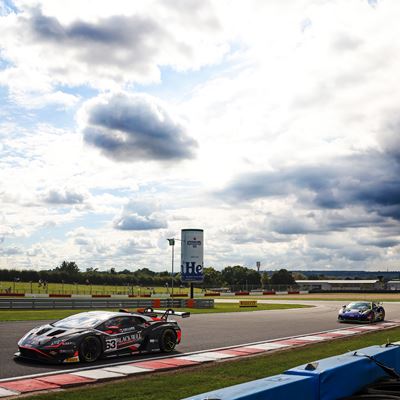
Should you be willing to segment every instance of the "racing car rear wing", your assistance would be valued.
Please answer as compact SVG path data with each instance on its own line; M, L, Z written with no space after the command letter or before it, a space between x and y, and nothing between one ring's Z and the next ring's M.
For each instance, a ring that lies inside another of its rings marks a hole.
M167 320L169 315L178 316L184 318L190 317L190 312L182 312L176 311L172 309L160 310L154 310L154 309L150 307L148 308L144 308L136 310L144 315L153 316L161 315L161 319L163 319Z
M168 309L166 310L153 310L153 312L157 314L167 315L173 315L178 316L184 318L190 317L190 312L182 312L176 311L172 309Z

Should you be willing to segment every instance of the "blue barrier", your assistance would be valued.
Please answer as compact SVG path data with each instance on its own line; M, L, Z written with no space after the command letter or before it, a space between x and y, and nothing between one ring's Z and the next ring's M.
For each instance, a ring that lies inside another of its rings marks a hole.
M365 355L369 356L373 356L376 360L394 369L398 372L400 372L400 347L391 345L387 346L379 346L375 345L371 346L346 353L344 355L354 355L355 352L359 356Z
M360 390L367 385L387 376L384 370L362 354L372 356L378 361L389 367L397 369L400 349L397 347L388 347L373 346L361 349L354 352L350 352L342 355L319 360L314 363L315 368L313 371L311 364L304 364L286 371L285 374L305 376L313 377L319 400L334 400L351 395Z
M400 346L383 347L379 346L371 346L364 348L299 366L286 371L282 374L253 381L201 394L182 400L335 400L352 395L367 385L387 376L385 371L365 355L374 357L377 361L388 367L400 372Z
M281 374L225 388L205 393L184 399L182 400L293 400L318 400L316 396L315 385L314 378L307 376L285 375Z

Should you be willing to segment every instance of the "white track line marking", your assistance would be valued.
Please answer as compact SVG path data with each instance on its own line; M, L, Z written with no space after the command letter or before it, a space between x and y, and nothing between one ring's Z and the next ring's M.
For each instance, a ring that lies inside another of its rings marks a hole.
M260 349L268 351L269 350L273 350L282 348L286 347L290 347L290 345L281 344L277 343L264 343L266 344L261 344L249 346L246 347L251 348Z
M359 331L352 330L348 329L350 330L340 330L335 332L336 334L343 335L351 335L359 333L357 332Z
M382 328L375 326L374 326L361 326L353 329L358 330L378 330Z
M2 388L0 388L0 397L5 397L18 395L20 393L18 392L17 392Z
M230 358L230 355L225 354L218 352L208 352L200 354L203 357L212 358L216 360L220 359L229 358Z
M192 361L200 362L201 363L206 362L215 361L216 359L212 357L208 357L204 356L201 354L193 354L193 355L178 357L181 359Z
M306 341L311 341L309 342L317 341L321 341L328 340L328 338L326 337L319 336L316 335L304 336L297 338Z
M130 365L119 365L121 366L109 367L103 369L107 371L128 375L140 373L144 373L153 371L153 369L137 367Z
M125 374L108 371L104 369L94 369L96 370L92 370L77 372L73 372L70 374L79 376L96 380L101 380L122 377L126 376Z

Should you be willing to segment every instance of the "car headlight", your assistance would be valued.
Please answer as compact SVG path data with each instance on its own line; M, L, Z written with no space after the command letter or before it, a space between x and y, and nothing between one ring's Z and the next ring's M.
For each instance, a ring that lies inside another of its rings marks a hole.
M18 345L22 344L27 338L37 331L37 329L36 328L31 330L27 333L18 341Z

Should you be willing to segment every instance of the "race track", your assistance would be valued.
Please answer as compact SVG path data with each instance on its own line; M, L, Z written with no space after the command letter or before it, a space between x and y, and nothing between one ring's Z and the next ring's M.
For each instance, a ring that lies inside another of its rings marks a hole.
M336 320L338 310L342 303L331 301L318 302L312 301L283 301L264 300L260 302L294 303L311 304L316 306L311 308L236 313L214 314L203 314L193 315L187 319L179 320L183 333L182 343L177 347L177 353L183 353L266 340L305 334L343 327ZM18 339L33 327L49 321L29 321L25 322L0 322L0 379L41 373L45 372L78 368L84 364L62 365L52 366L19 361L15 361L13 357ZM400 320L400 303L384 303L387 319ZM147 356L142 355L115 359L115 363L123 361L142 359L161 355L158 353ZM114 359L108 359L90 365L110 364Z

